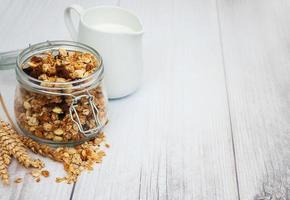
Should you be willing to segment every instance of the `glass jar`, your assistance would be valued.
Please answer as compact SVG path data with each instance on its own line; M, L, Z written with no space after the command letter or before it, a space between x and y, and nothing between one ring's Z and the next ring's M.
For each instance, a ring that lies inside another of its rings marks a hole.
M64 145L77 145L95 137L102 131L107 122L107 96L104 88L103 77L104 71L102 59L98 52L92 48L86 45L80 43L68 41L49 41L30 46L21 52L17 58L16 77L18 82L15 93L14 110L17 124L24 134L39 142L57 146ZM52 52L60 50L60 48L64 49L68 52L87 52L94 56L99 63L99 67L89 75L83 78L67 82L47 82L33 77L24 72L23 66L34 56L44 54L48 51Z

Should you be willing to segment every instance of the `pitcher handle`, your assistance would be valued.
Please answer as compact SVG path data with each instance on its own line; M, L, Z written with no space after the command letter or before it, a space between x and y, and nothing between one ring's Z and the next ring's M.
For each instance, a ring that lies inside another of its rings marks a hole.
M81 6L77 5L71 5L65 9L64 14L64 21L69 32L72 39L75 41L77 40L77 30L76 28L73 24L71 13L72 10L76 12L80 18L84 10Z

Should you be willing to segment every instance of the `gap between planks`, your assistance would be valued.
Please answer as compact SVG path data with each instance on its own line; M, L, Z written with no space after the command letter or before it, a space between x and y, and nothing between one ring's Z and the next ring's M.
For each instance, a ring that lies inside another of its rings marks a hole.
M239 178L238 175L237 168L237 164L236 153L234 136L232 122L231 108L230 103L230 99L228 85L227 74L225 64L225 60L223 42L222 29L221 24L220 13L219 4L219 0L215 0L216 6L217 19L218 29L219 38L220 50L222 62L223 69L224 75L224 79L226 94L227 104L229 120L230 125L231 139L234 162L235 178L236 182L236 186L237 190L238 200L240 200Z

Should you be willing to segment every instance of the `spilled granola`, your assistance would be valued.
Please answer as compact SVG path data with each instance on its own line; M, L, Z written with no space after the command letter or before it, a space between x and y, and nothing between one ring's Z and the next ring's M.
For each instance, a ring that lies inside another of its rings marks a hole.
M103 157L106 155L102 147L108 147L105 142L105 137L103 133L101 133L94 139L77 146L73 147L63 147L53 148L47 145L38 143L30 138L23 136L19 134L7 123L1 120L0 129L0 138L5 138L6 142L4 146L0 146L0 150L6 149L10 150L7 152L12 155L23 165L27 168L35 168L30 171L30 174L33 178L35 182L40 182L42 177L49 177L50 173L48 170L42 169L44 167L44 163L37 159L33 159L27 154L26 149L29 149L33 152L52 159L58 162L62 163L63 167L66 172L66 176L62 177L57 177L56 180L57 183L64 182L70 184L76 182L81 173L86 170L93 170L94 165L102 162ZM9 184L9 177L8 168L10 161L5 161L5 155L0 154L0 176L4 184ZM21 183L23 178L18 178L13 182L17 183ZM16 140L18 144L14 144ZM16 152L15 156L12 154ZM6 151L0 151L1 153ZM23 153L17 153L18 151ZM13 146L15 150L12 149ZM20 156L21 158L17 157Z

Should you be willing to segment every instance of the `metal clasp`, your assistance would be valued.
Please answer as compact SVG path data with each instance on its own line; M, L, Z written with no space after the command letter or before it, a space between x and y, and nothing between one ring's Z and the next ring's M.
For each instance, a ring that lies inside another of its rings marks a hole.
M86 94L78 96L75 96L72 103L71 104L69 110L72 121L77 124L78 127L80 132L85 136L88 137L98 132L103 128L103 124L101 122L99 118L99 111L97 107L94 102L94 96L92 95L88 92L87 96ZM87 98L91 108L96 126L95 128L85 130L83 126L80 121L79 115L76 109L76 106L77 108L79 101L83 98ZM75 113L75 118L74 116Z

